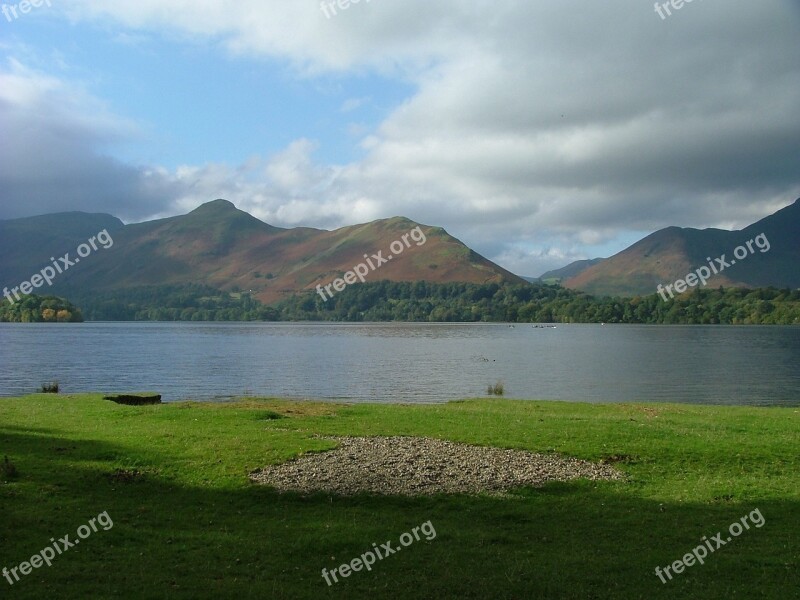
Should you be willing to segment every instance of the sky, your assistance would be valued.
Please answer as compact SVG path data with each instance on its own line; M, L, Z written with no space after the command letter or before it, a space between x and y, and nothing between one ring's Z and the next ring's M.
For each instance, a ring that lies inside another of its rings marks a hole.
M667 226L742 228L800 198L800 0L697 0L677 5L627 0L336 0L114 0L36 0L39 6L5 3L0 14L0 220L72 210L110 213L130 223L189 212L204 202L222 197L269 224L330 229L400 215L445 229L488 258L521 275L536 276L579 259L613 255L651 232Z

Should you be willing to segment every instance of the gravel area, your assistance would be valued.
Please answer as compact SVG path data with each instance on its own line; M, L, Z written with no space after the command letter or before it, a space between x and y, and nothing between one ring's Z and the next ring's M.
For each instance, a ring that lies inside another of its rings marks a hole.
M525 451L483 447L427 438L405 437L333 437L340 445L331 451L308 454L286 463L269 466L249 474L252 481L286 491L309 493L321 491L342 495L362 493L414 496L448 493L476 494L485 492L497 494L519 486L539 486L551 481L567 481L578 478L593 480L617 480L625 478L620 471L611 466L555 455L536 454Z

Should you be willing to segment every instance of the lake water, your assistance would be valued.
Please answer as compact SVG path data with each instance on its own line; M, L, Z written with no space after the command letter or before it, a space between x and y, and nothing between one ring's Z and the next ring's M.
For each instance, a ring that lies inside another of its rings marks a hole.
M250 395L400 403L438 402L461 398L486 396L486 386L502 380L509 398L585 401L638 401L757 405L800 405L800 327L638 326L560 325L556 328L535 328L530 325L472 324L143 323L87 323L83 324L0 324L0 395L18 395L37 391L44 381L59 380L63 394L82 391L117 392L153 391L163 394L165 402L186 399L210 400Z

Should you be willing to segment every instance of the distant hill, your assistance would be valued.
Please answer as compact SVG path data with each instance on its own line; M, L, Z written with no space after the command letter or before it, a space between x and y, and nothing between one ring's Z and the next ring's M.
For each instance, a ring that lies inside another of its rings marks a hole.
M563 282L564 286L597 295L626 296L654 294L659 284L670 284L723 255L731 266L707 280L710 287L759 287L800 288L800 199L795 203L739 231L670 227L656 232L616 255L582 271ZM764 253L753 243L754 252L739 261L733 255L736 248L762 234L766 236L770 249Z
M12 287L29 278L51 263L50 257L62 257L67 251L74 253L76 247L105 228L112 236L125 225L117 218L107 214L91 214L80 212L70 212L10 220L0 220L0 285Z
M418 224L400 216L331 231L308 228L283 229L266 224L224 200L208 202L186 215L125 226L111 215L88 215L84 213L68 213L0 222L0 284L16 285L49 264L49 257L74 251L78 245L105 228L114 237L112 248L98 250L58 278L52 289L69 298L71 292L105 292L149 286L184 284L200 284L226 291L251 291L255 298L270 303L295 293L329 283L376 253L391 259L366 277L370 280L482 283L505 282L520 283L522 279L479 255L441 228ZM419 226L426 243L419 245L406 235ZM405 236L407 241L402 251L393 256L389 245Z
M607 259L601 258L594 259L579 260L559 269L548 271L541 276L538 280L545 282L557 282L574 277L578 275L587 269Z

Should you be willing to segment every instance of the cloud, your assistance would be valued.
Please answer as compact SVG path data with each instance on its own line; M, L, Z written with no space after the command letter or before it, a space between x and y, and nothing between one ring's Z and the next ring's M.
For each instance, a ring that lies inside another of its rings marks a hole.
M5 68L0 69L0 128L4 139L14 142L0 144L0 191L3 201L0 216L7 218L80 209L92 212L112 212L120 216L133 216L161 209L165 193L171 193L157 175L147 170L126 165L102 153L101 148L135 137L138 128L134 123L113 115L106 106L81 88L27 68L12 59Z
M316 165L312 157L317 144L309 140L303 139L294 142L282 152L266 158L254 157L243 166L208 165L200 167L181 166L173 175L163 174L181 193L174 207L186 212L211 198L224 197L242 209L267 222L282 227L306 226L333 228L380 218L382 206L378 202L362 197L338 181L344 169L338 167Z
M350 98L345 101L341 106L340 111L344 113L351 112L355 110L368 103L371 99L368 97L363 97L361 98Z
M135 134L135 127L104 110L87 110L79 90L37 74L19 72L0 88L0 125L14 137L35 129L29 148L17 157L4 150L0 183L12 206L30 196L36 206L97 206L107 201L114 211L135 218L193 208L201 202L222 196L273 224L331 227L398 214L445 227L480 251L521 272L536 274L574 257L585 258L582 247L610 242L628 231L650 231L669 225L742 227L800 197L800 45L795 43L800 11L783 0L693 3L664 21L647 5L566 0L562 2L373 0L326 19L317 2L145 0L77 0L67 9L72 19L115 24L131 36L164 34L193 43L213 43L229 54L285 60L301 78L371 71L413 83L417 91L362 138L363 160L341 165L317 163L313 131L275 156L255 157L243 165L187 165L171 173L154 165L141 168L117 163L97 150L117 138ZM367 100L355 96L340 107L346 114ZM54 166L43 168L42 152Z

